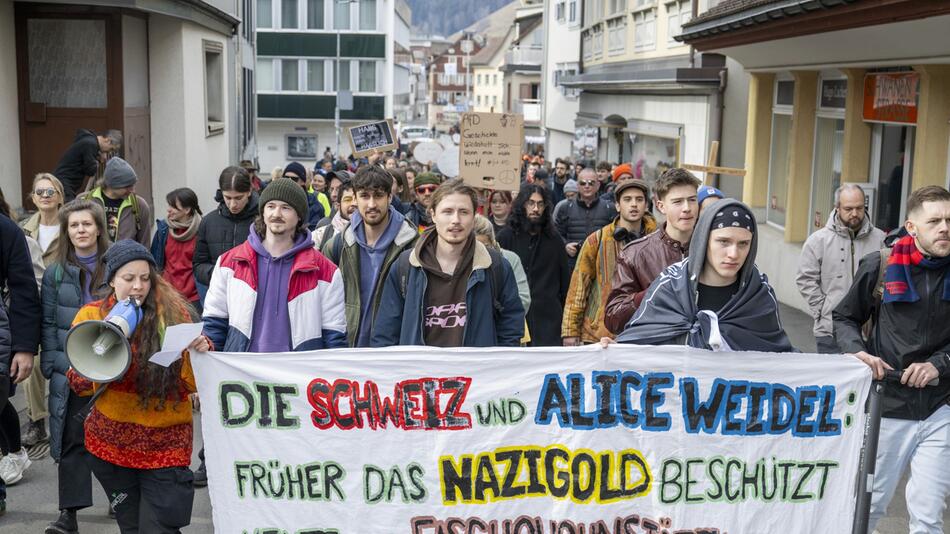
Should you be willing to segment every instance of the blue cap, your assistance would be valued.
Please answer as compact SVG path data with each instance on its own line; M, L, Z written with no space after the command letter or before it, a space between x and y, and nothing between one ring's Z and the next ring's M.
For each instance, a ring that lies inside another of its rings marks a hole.
M703 201L710 197L717 197L720 199L724 199L725 197L723 193L718 189L714 187L705 185L699 187L697 193L697 202L701 205Z

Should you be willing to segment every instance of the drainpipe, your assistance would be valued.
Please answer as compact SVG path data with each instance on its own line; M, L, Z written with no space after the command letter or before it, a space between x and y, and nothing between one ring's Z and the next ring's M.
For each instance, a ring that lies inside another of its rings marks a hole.
M718 165L722 158L723 148L722 138L724 114L724 95L727 84L727 76L728 72L725 67L719 73L719 85L716 92L717 106L717 111L718 119L715 126L715 140L719 142L719 150L717 154L717 161L713 162L714 165ZM721 190L721 175L715 174L714 187Z

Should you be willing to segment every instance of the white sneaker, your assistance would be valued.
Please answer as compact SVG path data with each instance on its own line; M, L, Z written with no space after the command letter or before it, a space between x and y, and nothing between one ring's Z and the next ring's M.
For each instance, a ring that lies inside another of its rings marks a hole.
M0 476L7 485L14 485L22 479L24 471L31 466L32 462L29 458L26 450L21 448L20 452L9 454L0 459Z

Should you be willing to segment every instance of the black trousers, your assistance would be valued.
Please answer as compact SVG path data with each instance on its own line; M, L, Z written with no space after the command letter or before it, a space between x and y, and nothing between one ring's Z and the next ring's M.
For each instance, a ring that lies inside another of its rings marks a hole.
M190 524L194 495L192 471L187 467L175 467L156 469L135 469L118 466L90 455L92 470L105 489L116 513L116 519L122 534L180 534L180 528Z
M84 431L83 422L76 417L88 402L88 398L80 397L70 390L68 395L62 439L60 460L58 466L59 509L70 509L77 510L93 506L92 493L92 475L90 463L90 455L84 445Z
M10 380L6 375L0 374L0 409L3 409L8 403L8 397L10 393ZM6 502L6 486L4 480L0 477L0 501Z
M823 354L839 354L840 352L833 336L816 336L817 352Z

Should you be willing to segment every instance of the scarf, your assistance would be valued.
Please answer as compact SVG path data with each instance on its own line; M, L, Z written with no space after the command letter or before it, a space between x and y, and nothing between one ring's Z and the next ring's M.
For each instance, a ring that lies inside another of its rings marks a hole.
M884 274L884 287L883 302L917 302L920 298L914 286L911 276L911 266L917 266L930 270L940 269L950 266L950 256L935 259L925 257L917 247L913 236L907 235L897 241L893 246ZM943 290L942 299L950 302L950 275L945 273L943 280Z
M182 242L190 241L195 235L199 227L202 216L196 212L188 222L181 222L168 219L167 222L169 226L169 235L177 241ZM183 231L180 233L176 234L176 231Z
M777 302L765 276L752 267L748 280L722 309L715 312L697 309L695 291L689 284L689 264L691 257L667 268L650 286L641 305L623 332L616 339L621 343L664 345L684 335L688 346L721 351L791 352L795 351L780 322Z

